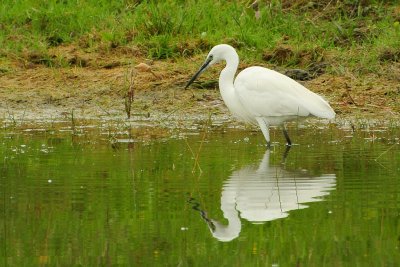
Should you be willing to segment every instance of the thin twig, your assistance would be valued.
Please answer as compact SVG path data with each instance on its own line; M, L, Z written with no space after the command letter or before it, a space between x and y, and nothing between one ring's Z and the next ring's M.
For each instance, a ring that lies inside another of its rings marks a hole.
M191 153L194 158L196 158L196 157L186 138L185 137L185 141L187 145L188 146ZM195 166L197 165L199 169L200 173L202 173L202 170L198 162L199 161L195 161ZM193 167L192 173L194 172L194 168Z
M199 156L205 139L207 134L208 134L209 123L210 125L211 123L211 113L209 113L209 120L208 118L207 122L204 127L204 130L201 142L198 150L197 153L195 160L195 163L196 161L198 166L199 166L198 161ZM192 172L194 172L195 166L194 166L192 170ZM201 169L200 170L201 172Z
M394 143L393 145L389 147L386 151L382 152L375 160L376 161L383 155L385 154L390 150L396 145L398 145L398 143Z

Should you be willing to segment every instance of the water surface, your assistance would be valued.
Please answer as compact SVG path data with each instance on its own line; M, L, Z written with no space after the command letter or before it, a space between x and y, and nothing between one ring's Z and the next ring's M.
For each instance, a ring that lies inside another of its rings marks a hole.
M273 130L270 137L277 142L270 151L265 149L262 133L242 130L226 130L204 134L188 134L175 138L131 143L131 138L121 138L121 142L112 145L108 137L59 131L30 131L20 132L4 131L0 137L1 173L0 189L1 235L1 266L8 266L396 266L400 261L400 194L400 147L398 143L398 129L378 128L357 130L320 127L311 127L304 129L290 129L296 145L286 155L280 130Z

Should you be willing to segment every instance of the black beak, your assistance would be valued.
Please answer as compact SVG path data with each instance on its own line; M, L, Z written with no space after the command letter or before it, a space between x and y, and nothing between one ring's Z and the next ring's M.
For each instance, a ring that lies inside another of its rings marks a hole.
M202 65L195 75L191 78L185 87L186 90L195 80L196 80L198 76L206 70L209 64L212 60L212 57L208 57L210 58L207 58L206 62Z

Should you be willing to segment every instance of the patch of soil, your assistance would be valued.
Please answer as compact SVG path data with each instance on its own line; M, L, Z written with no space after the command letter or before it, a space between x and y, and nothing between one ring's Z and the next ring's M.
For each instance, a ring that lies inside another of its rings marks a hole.
M131 112L134 116L162 116L168 120L178 117L197 116L206 117L210 114L225 116L230 115L221 98L216 81L222 66L211 69L202 75L197 86L204 89L196 89L196 85L185 91L184 87L189 78L193 75L204 60L203 56L194 56L190 58L150 61L131 49L118 48L112 53L103 53L85 52L74 47L56 46L49 51L50 60L65 58L68 63L64 66L49 66L40 55L28 57L24 60L18 59L4 66L0 65L0 69L8 70L0 73L0 111L4 118L23 113L26 119L34 119L41 116L53 117L62 117L72 112L77 116L92 118L103 116L115 116L126 119L125 106L125 98L128 90L134 90L134 97ZM400 111L400 79L398 62L391 63L390 69L382 70L386 75L372 74L357 78L351 74L335 75L323 73L325 66L317 62L307 70L314 76L302 83L311 90L322 95L328 100L339 116L364 116L368 115L385 117L398 115ZM281 47L273 52L273 58L280 60L292 55L293 51ZM141 63L146 64L147 68L135 69ZM128 80L130 71L134 72L133 81ZM384 56L392 61L392 56ZM392 75L389 79L387 73Z
M386 62L384 61L400 62L400 49L388 49L390 48L382 50L379 56L380 61Z
M291 65L309 66L313 68L317 68L322 69L320 66L326 65L324 52L322 48L318 47L308 49L298 50L294 50L288 45L283 44L279 45L272 50L268 50L264 51L262 58L266 61L273 64L290 66ZM319 71L319 75L323 73ZM324 66L323 69L326 67Z

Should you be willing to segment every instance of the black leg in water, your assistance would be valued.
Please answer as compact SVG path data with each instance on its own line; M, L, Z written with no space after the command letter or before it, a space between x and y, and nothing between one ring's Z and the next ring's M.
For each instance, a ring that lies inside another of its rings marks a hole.
M267 149L271 149L271 143L272 142L268 141L266 147L267 145Z
M291 140L290 139L287 131L284 125L283 127L283 133L286 139L287 143L286 145L290 147L292 144Z
M287 145L283 154L282 159L282 164L284 165L286 163L286 159L288 155L291 148L291 146L289 145Z

